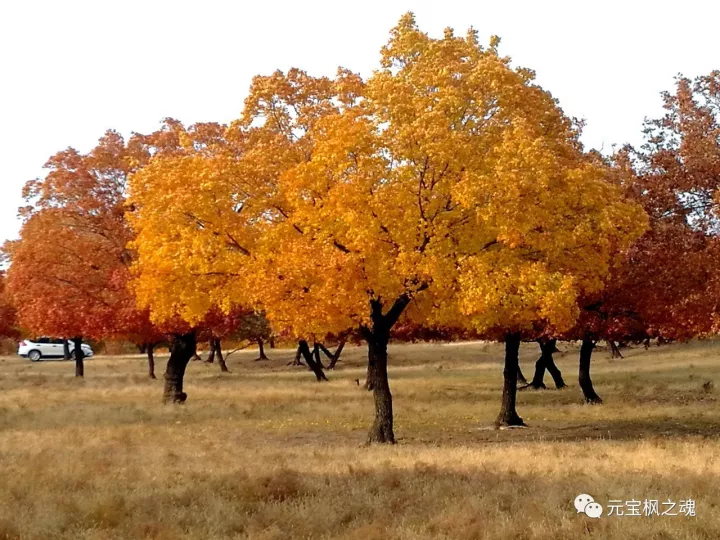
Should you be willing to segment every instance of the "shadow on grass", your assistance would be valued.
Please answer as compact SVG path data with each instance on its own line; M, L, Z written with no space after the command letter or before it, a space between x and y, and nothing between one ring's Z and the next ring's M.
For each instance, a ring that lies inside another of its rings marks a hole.
M648 418L633 420L604 420L590 423L586 422L571 423L567 422L561 424L557 421L539 421L527 420L528 427L524 428L498 430L490 425L454 430L443 430L429 429L415 433L404 430L400 425L398 439L401 444L421 442L440 445L469 446L488 444L547 442L582 442L595 440L630 441L665 439L701 438L717 441L720 437L720 425L710 419L701 418L685 421L671 418L663 419Z

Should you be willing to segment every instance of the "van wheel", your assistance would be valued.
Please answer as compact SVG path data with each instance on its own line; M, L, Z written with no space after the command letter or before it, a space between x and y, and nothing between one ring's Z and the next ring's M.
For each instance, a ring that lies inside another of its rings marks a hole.
M41 355L40 351L36 350L31 350L28 354L29 359L34 362L36 362L40 360L42 355Z

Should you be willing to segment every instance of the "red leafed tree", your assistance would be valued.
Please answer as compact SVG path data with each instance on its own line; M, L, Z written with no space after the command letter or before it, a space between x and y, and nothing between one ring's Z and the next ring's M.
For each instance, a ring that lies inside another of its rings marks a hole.
M228 315L216 309L209 313L198 327L197 334L199 340L207 341L209 348L207 362L212 363L217 359L221 372L229 372L226 364L222 349L222 340L233 337L241 324L243 317L250 315L252 312L245 310L235 308Z
M20 210L25 220L18 240L10 243L7 250L11 261L8 277L8 288L22 325L33 333L71 338L75 341L76 376L84 376L81 337L131 339L137 342L152 343L162 338L161 334L151 325L147 314L136 309L135 300L128 286L129 270L132 254L126 247L133 234L124 216L125 192L127 178L140 162L141 154L134 155L119 134L109 130L89 154L82 154L71 148L52 156L46 165L49 171L45 178L30 181L25 185L24 196L28 205ZM154 377L152 351L150 347L150 376Z
M4 272L0 271L0 337L14 338L18 336L18 333L16 325L16 313L14 307L12 306L6 293L5 282L5 276Z
M677 78L675 93L663 92L665 114L660 118L648 121L645 126L645 143L639 151L626 146L613 159L615 178L627 197L641 204L649 217L649 228L614 268L604 291L599 295L582 299L583 310L577 327L564 337L583 340L580 355L579 382L587 403L598 403L602 401L595 391L590 378L590 358L597 339L638 342L653 337L681 340L717 332L720 325L720 244L718 238L720 231L720 100L720 71L692 80L682 77Z
M665 116L647 122L645 130L646 143L636 155L639 183L638 192L655 224L653 233L657 237L654 264L647 264L646 279L652 287L653 295L647 295L641 309L651 334L672 339L683 339L718 331L720 307L720 276L718 272L720 257L718 238L720 231L720 70L692 81L684 77L677 78L675 92L663 92Z

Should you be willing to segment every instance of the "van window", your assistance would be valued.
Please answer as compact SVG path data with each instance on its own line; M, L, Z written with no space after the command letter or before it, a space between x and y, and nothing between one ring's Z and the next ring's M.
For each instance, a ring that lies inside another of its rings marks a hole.
M50 342L50 339L46 337L41 337L37 339L36 343L47 344L51 343Z

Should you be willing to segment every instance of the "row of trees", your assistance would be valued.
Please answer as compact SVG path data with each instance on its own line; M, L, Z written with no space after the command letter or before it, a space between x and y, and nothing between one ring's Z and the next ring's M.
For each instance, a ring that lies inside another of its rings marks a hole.
M4 250L13 263L8 276L9 288L7 302L16 306L20 325L31 334L68 337L79 344L83 338L129 340L148 353L149 377L155 378L153 352L156 345L167 342L167 333L174 330L188 331L189 327L179 320L160 325L151 323L148 311L137 307L135 295L129 286L133 252L127 246L134 236L125 215L128 176L142 163L147 161L158 133L148 137L135 137L127 144L117 132L109 131L89 153L84 155L71 148L52 156L45 167L50 170L45 178L27 182L22 195L29 204L19 210L24 220L20 240L7 243ZM199 336L208 342L212 351L218 349L220 339L230 337L260 342L269 338L270 330L263 316L247 309L235 308L226 313L216 310L209 312L202 324L196 325ZM76 376L84 375L82 349L75 346ZM221 353L218 358L221 369L226 370Z
M410 14L403 16L381 53L381 67L367 80L343 68L333 78L313 77L298 69L254 77L241 118L228 125L206 123L189 126L168 119L157 133L124 138L110 131L88 155L69 149L51 158L47 177L27 184L22 238L9 246L8 291L23 328L51 335L120 337L150 344L169 334L171 353L165 376L165 400L184 402L183 376L200 334L213 341L224 317L264 315L276 334L297 338L300 352L323 381L318 344L312 352L306 341L335 336L362 340L368 345L367 387L373 390L376 416L368 437L371 442L394 442L392 400L387 373L387 345L392 335L472 336L506 342L501 426L523 424L515 408L520 340L540 340L542 353L528 387L540 388L547 369L559 388L565 384L551 357L558 339L581 340L579 380L587 401L600 402L590 379L590 356L598 339L636 341L658 336L679 339L714 332L718 321L717 238L717 185L720 180L720 73L691 81L679 77L676 93L665 95L666 116L647 123L644 148L624 148L610 157L584 151L579 141L581 123L567 117L551 95L534 83L532 70L511 67L509 58L499 55L497 38L483 48L472 30L463 39L448 29L440 40L421 32Z

